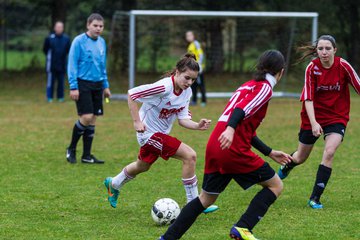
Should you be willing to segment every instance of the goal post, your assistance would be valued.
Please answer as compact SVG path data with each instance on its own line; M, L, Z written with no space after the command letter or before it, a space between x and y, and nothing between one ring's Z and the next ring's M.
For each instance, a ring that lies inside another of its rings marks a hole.
M235 25L238 19L264 19L263 23L270 21L269 19L286 19L282 22L276 24L284 24L285 20L295 20L291 26L292 26L286 39L288 46L284 49L288 49L287 53L285 57L290 58L290 54L293 43L293 36L295 31L296 19L307 19L310 32L306 34L311 36L305 40L315 42L318 34L318 13L314 12L272 12L250 11L189 11L155 10L132 10L127 12L123 11L115 11L113 16L112 29L110 44L114 41L114 29L117 25L124 24L129 26L122 26L122 33L128 37L128 50L127 68L128 74L128 88L133 88L136 83L136 66L138 50L137 42L139 38L145 38L151 35L162 34L166 34L164 30L155 30L160 25L170 23L176 26L180 18L188 20L195 19L203 24L214 19L234 19ZM207 97L228 97L230 93L222 92L209 92ZM275 96L295 97L299 95L286 92L281 93L276 93ZM166 18L168 20L149 26L142 26L156 20L158 18L162 19ZM264 32L267 30L265 25L264 29L258 30ZM141 33L137 34L137 31L149 31ZM171 26L165 30L171 30ZM262 23L257 23L260 27ZM273 26L269 23L269 28ZM192 29L192 27L187 27L187 29ZM139 22L140 17L143 21ZM230 42L228 45L235 44ZM115 96L122 97L121 95L115 95ZM246 28L244 32L246 35ZM179 24L181 25L180 19ZM231 38L236 39L236 37ZM287 63L289 62L288 58Z

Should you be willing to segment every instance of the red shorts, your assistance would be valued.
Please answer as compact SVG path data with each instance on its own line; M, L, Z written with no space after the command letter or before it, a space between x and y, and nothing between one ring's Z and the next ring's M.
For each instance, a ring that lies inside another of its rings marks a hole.
M141 147L138 156L139 159L150 164L154 163L158 158L158 157L162 157L164 160L168 160L171 157L176 154L177 151L181 144L181 141L176 138L170 136L166 134L161 133L157 133L153 134L149 139L146 144Z

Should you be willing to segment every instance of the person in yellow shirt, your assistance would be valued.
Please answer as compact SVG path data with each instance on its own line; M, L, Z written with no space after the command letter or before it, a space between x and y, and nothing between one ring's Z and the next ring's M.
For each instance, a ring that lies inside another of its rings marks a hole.
M201 94L201 106L206 106L206 92L204 78L204 74L203 72L205 67L204 58L205 56L200 44L195 38L195 35L193 31L187 31L186 34L186 39L189 44L187 50L190 53L194 54L196 57L198 64L199 62L200 69L197 80L191 85L193 95L191 104L196 106L197 102L197 92L198 88L200 88Z

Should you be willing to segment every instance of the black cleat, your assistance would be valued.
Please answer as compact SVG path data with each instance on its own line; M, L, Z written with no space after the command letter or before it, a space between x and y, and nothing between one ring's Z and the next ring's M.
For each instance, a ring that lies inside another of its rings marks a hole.
M83 156L81 160L83 162L81 163L97 164L102 164L105 162L102 160L97 159L94 155L90 155L89 157L85 157Z
M75 149L67 148L66 151L66 158L69 163L74 164L76 163L76 151Z

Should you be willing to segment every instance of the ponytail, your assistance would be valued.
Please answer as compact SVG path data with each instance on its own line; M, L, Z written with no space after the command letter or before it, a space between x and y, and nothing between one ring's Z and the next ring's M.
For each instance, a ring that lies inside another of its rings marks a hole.
M310 44L298 47L297 50L297 52L302 52L302 56L297 60L295 64L298 64L302 62L308 58L310 57L312 58L317 56L317 43L316 41L315 45Z
M267 50L260 56L257 62L255 74L254 72L254 79L258 81L265 79L267 73L268 73L274 76L275 75L283 69L285 65L285 61L284 57L280 51L276 50Z
M167 72L161 77L165 78L163 77L169 77L173 75L175 75L177 69L180 73L187 71L185 70L190 70L194 71L199 72L200 68L199 65L196 60L196 56L194 54L190 53L185 53L187 54L183 55L177 63L174 69Z

